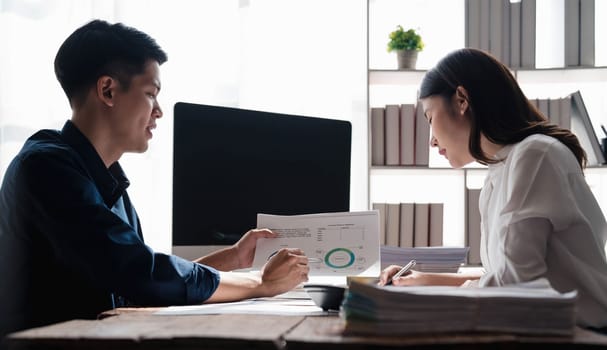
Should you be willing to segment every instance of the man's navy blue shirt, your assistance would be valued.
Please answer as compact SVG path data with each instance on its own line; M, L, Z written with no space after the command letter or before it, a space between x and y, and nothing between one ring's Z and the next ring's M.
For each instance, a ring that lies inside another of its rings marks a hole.
M0 339L8 332L75 318L95 318L100 312L113 308L117 299L126 300L137 305L156 306L199 303L207 299L218 287L219 275L215 269L174 256L153 252L144 242L138 218L126 192L129 183L119 164L115 163L108 169L90 142L71 121L67 121L62 130L41 130L28 139L20 152L10 164L5 174L0 193Z

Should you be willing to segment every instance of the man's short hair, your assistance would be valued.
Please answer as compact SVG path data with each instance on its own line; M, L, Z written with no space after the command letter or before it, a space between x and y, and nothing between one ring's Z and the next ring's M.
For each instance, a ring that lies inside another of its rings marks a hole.
M83 98L91 85L95 84L99 77L106 75L116 78L124 88L128 87L133 76L143 73L146 62L152 59L161 64L167 60L167 56L154 39L139 30L126 26L121 23L111 24L102 20L93 20L73 32L63 43L59 49L55 58L54 67L56 76L71 103L76 99Z

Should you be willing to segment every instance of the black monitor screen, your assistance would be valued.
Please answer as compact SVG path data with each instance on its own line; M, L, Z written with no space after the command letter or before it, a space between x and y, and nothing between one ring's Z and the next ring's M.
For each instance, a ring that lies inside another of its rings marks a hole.
M174 108L173 208L173 246L200 245L231 245L245 233L256 226L257 213L285 215L349 211L351 136L351 124L347 121L281 114L233 108L203 105L180 102Z

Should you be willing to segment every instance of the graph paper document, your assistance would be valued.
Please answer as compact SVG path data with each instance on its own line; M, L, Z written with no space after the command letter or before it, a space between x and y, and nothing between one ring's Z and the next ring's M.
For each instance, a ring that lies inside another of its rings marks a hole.
M278 238L258 239L253 265L253 269L259 269L274 254L280 249L286 247L302 249L309 259L310 276L326 277L339 276L345 277L350 275L371 276L378 276L380 272L379 217L378 211L363 211L359 212L343 212L286 216L257 214L257 228L267 228L278 234Z

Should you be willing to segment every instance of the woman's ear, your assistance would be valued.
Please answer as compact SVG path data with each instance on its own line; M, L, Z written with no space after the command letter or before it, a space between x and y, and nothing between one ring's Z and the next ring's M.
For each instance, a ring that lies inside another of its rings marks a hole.
M456 101L456 110L460 115L464 115L467 110L468 110L469 104L468 92L466 90L463 86L458 86L456 89L455 97Z

